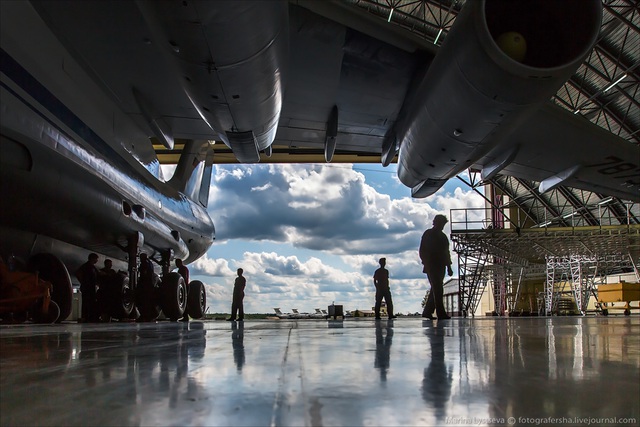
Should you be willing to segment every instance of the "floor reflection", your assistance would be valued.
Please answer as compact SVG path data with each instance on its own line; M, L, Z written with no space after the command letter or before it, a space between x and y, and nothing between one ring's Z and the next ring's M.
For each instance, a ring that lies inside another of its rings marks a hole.
M425 332L429 340L430 350L430 360L427 368L424 369L422 385L421 389L423 398L426 403L433 407L435 415L438 422L444 421L447 414L447 404L450 399L452 384L452 368L445 363L445 329L442 321L437 321L433 327L426 327Z
M454 319L444 322L409 319L376 322L372 319L350 319L344 322L304 321L194 322L163 322L144 324L69 324L40 326L0 327L0 425L199 425L203 426L326 425L419 425L492 424L490 418L501 419L536 419L544 416L640 418L640 318L584 318Z
M244 322L232 322L232 345L234 361L236 365L237 371L240 374L245 363L245 353L243 340L244 338Z
M393 335L393 320L381 321L383 320L377 320L375 325L376 331L376 345L374 367L379 370L380 380L384 384L387 380L387 375L390 365L390 350L392 345Z

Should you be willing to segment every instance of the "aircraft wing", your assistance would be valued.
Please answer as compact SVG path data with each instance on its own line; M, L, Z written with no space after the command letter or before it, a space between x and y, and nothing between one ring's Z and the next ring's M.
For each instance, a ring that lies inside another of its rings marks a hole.
M520 126L516 127L502 143L476 163L472 168L481 170L484 180L497 172L539 182L541 192L547 191L559 185L567 186L610 195L626 200L640 201L640 146L627 141L593 124L586 119L551 103L547 103L543 107L531 114Z
M399 178L417 198L431 195L449 179L470 167L486 168L489 173L508 173L544 182L543 189L557 182L637 200L638 151L627 142L548 104L553 93L576 72L596 42L602 18L601 0L569 0L542 6L532 2L467 1L440 49L382 20L362 16L340 2L283 2L183 1L91 2L32 0L32 4L54 34L103 88L157 144L160 161L178 155L174 142L183 139L217 140L213 162L361 162L381 160L386 165L397 157ZM526 55L519 59L498 40L516 28L527 42ZM122 135L122 144L137 152L141 144L126 144L127 135ZM585 155L584 146L592 153L607 153L598 158Z

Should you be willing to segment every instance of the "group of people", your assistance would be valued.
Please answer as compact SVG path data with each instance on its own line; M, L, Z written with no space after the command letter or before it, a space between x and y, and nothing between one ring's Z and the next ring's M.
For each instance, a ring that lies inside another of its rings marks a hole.
M106 286L110 279L114 277L117 273L112 267L112 260L105 259L103 268L99 270L96 266L99 258L96 253L89 254L87 262L82 265L75 273L80 282L80 291L82 295L81 322L96 322L100 321L100 317L103 310L99 303L98 293L100 289Z
M431 290L423 311L422 317L433 320L434 309L438 319L450 319L445 309L443 300L445 271L449 276L453 275L451 258L449 248L449 241L443 231L444 227L448 221L445 215L438 215L434 216L432 228L428 229L423 233L419 249L419 254L423 267L423 273L426 273L431 286ZM376 319L381 319L380 312L383 298L385 300L389 319L394 319L393 304L389 284L389 273L386 267L386 258L379 258L380 267L374 273L373 279L376 290L374 311Z
M80 291L82 295L82 304L80 321L87 323L95 323L105 319L100 319L103 315L108 316L108 307L104 307L102 303L106 298L107 288L112 282L117 273L113 268L113 263L111 259L105 259L103 268L99 270L96 266L100 257L95 253L90 253L86 262L78 268L75 274L80 282ZM140 283L146 282L153 283L154 268L151 260L146 253L141 253L138 274ZM185 284L189 284L189 270L183 263L182 259L176 259L175 262L178 272L185 279ZM102 298L99 296L102 292Z
M423 272L427 274L431 289L421 317L433 320L434 309L438 319L450 319L446 312L443 300L443 289L445 274L453 275L451 258L449 248L449 241L443 231L444 227L448 221L445 215L436 215L433 220L433 227L423 233L419 249L419 254L423 267ZM105 267L99 271L95 266L98 260L98 254L92 253L88 256L88 261L79 268L76 274L81 284L80 289L83 295L82 314L83 321L99 321L100 310L97 305L96 292L101 274L104 278L116 274L109 259L105 260ZM394 319L393 303L389 283L389 272L386 268L386 258L379 258L380 267L376 270L373 276L374 285L376 290L374 311L376 319L381 319L380 313L383 299L387 307L388 319ZM231 316L226 321L244 321L243 300L245 295L246 279L243 275L243 268L238 268L233 290ZM142 253L140 257L140 266L139 270L141 279L153 273L153 266L146 254ZM176 259L176 266L186 283L189 284L189 270L183 263L181 259Z

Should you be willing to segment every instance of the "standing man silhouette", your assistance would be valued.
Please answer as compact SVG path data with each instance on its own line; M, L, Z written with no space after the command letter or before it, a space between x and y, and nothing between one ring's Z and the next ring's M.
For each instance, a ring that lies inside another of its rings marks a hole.
M185 282L185 286L186 284L188 287L189 281L189 269L183 263L182 259L179 259L179 258L175 260L175 264L177 268L178 272L183 278Z
M88 260L74 273L80 282L80 290L82 297L82 301L81 316L82 322L95 322L99 321L99 310L97 304L97 299L96 288L98 284L98 270L95 266L98 261L98 255L94 253L88 254Z
M381 319L380 314L381 304L383 297L387 306L388 318L392 319L396 318L393 313L393 304L389 284L389 271L385 268L386 262L386 258L385 257L379 259L380 268L375 271L373 278L376 289L375 302L375 319Z
M243 269L238 267L237 272L238 277L235 280L234 284L232 306L231 313L231 317L227 321L236 321L236 314L238 314L237 321L243 321L244 315L243 305L244 291L246 284L246 280L243 276Z
M443 283L445 275L445 267L449 276L453 275L448 239L442 230L448 221L446 216L438 214L433 218L433 227L424 232L420 244L419 253L423 266L423 272L427 274L428 279L431 285L431 290L422 314L422 318L433 319L432 315L435 307L438 319L450 319L445 310L443 300Z

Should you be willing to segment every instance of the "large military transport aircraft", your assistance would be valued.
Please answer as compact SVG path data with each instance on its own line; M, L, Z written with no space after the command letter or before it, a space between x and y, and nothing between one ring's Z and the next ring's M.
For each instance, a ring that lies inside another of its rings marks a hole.
M397 160L399 177L415 198L431 195L449 179L469 168L480 170L486 180L500 172L540 182L541 192L562 184L640 202L640 148L551 103L549 99L587 57L597 39L603 13L601 0L532 1L468 0L440 48L383 21L362 15L340 1L119 1L1 1L1 160L0 255L14 255L55 282L84 261L89 251L112 258L129 272L128 281L135 281L138 254L145 251L163 268L163 279L151 299L136 283L119 284L117 312L130 313L132 292L138 305L157 299L173 319L182 316L186 289L170 270L175 257L191 262L206 252L213 240L213 225L206 210L212 165L227 153L240 162L307 162L320 160L309 153L322 152L322 160L357 162L359 157L377 156L384 166ZM163 178L155 146L179 158L176 173L170 180ZM54 288L54 299L68 315L68 292ZM148 307L142 311L152 318L155 310ZM196 295L205 294L200 283Z

